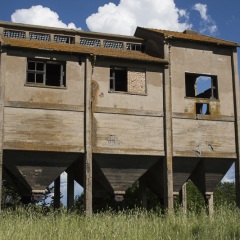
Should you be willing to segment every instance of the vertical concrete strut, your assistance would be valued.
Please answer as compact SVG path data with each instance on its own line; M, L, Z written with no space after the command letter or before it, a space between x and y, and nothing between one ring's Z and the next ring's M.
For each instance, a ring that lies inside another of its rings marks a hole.
M67 179L67 207L68 211L71 211L74 205L74 174L72 170L70 170L69 172L68 170Z
M90 216L92 213L92 72L93 70L91 62L90 57L86 57L85 66L85 172L84 186L85 206L85 210L86 216Z
M60 176L56 178L54 182L54 209L56 209L60 208Z
M164 137L165 151L164 172L164 204L165 208L173 208L173 180L172 159L172 151L173 153L172 146L172 106L171 85L171 46L165 44L164 48L165 58L169 59L169 63L168 67L166 66L164 70Z
M233 98L234 103L235 129L235 135L236 149L237 157L235 163L235 177L236 195L236 204L239 208L240 206L240 175L239 177L240 169L240 143L239 139L240 133L240 115L239 90L239 85L238 66L237 55L236 51L232 53L231 63L232 65L232 70L233 88L233 92L234 100Z
M206 209L209 216L213 216L214 211L213 200L213 193L209 194L207 194L205 195L205 199Z
M1 212L1 208L2 202L1 204L2 196L2 180L3 162L3 123L4 105L4 83L3 72L5 72L1 69L3 69L3 63L4 61L2 60L3 56L2 50L0 47L0 210Z
M183 211L186 215L187 211L187 194L186 183L184 183L180 191L180 201L182 205Z
M145 208L143 209L147 209L147 189L145 181L143 178L140 178L139 181L139 193L140 207Z

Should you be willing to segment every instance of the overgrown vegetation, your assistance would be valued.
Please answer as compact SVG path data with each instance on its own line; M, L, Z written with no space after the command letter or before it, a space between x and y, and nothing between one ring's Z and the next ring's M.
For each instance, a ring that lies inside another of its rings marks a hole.
M213 217L209 217L203 209L197 213L190 211L186 215L179 209L174 212L170 212L166 214L162 214L151 211L149 212L137 209L133 210L121 211L117 213L113 211L108 211L101 213L95 214L90 218L83 215L74 213L68 214L63 210L60 212L52 212L44 213L35 209L24 209L20 208L15 211L5 210L0 215L0 240L22 239L26 240L31 239L52 239L50 240L59 239L83 240L108 239L125 239L129 240L134 239L145 239L155 240L168 239L180 240L197 239L216 239L220 240L235 239L240 239L240 210L233 207L225 206L217 208Z
M139 204L138 200L139 192L138 185L133 186L127 193L125 204L119 205L114 202L112 197L108 195L101 201L94 201L94 208L95 214L90 218L84 216L83 207L83 197L76 198L75 211L68 214L66 208L62 207L59 211L54 212L51 202L47 207L45 200L41 206L34 204L26 205L24 208L19 201L19 197L14 191L5 184L4 197L4 209L0 214L0 240L22 239L26 240L31 239L52 239L90 240L99 239L122 239L140 239L158 240L165 239L183 240L194 239L232 239L240 239L240 210L235 207L235 188L234 183L220 183L214 192L215 212L212 217L208 216L206 212L204 199L192 182L188 182L187 187L187 193L188 211L185 215L176 198L175 203L175 210L171 212L163 213L159 200L155 195L150 192L147 193L148 199L148 211L137 208ZM44 199L46 200L48 193Z

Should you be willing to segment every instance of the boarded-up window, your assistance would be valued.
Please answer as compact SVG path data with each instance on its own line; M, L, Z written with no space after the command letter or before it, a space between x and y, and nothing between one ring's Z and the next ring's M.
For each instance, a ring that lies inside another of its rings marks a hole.
M124 68L112 67L110 70L110 90L115 91L121 92L125 92L137 94L145 94L146 92L146 81L145 77L146 75L145 70L141 69L128 69Z
M146 93L146 86L145 71L141 70L131 70L133 71L128 71L128 92L133 93L143 94Z

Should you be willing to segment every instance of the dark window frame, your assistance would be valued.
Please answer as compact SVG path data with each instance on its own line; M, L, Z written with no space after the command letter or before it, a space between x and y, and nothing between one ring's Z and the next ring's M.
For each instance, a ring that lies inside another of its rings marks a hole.
M128 93L128 80L127 75L128 69L125 67L110 67L110 91L115 92L124 92ZM126 78L122 80L121 84L119 79L122 72L122 76L125 75L126 75ZM124 84L125 86L122 85Z
M142 95L146 96L147 94L147 86L146 73L146 69L144 68L129 67L117 66L110 66L109 91L109 92L124 93L134 95ZM144 92L132 91L130 90L132 89L131 84L131 80L129 77L129 72L135 72L144 73Z
M26 79L26 85L45 86L63 88L67 87L66 86L66 62L54 61L35 59L29 59L27 60ZM56 71L56 74L53 75L53 71ZM51 76L54 77L52 79ZM50 78L49 80L48 77L50 77Z

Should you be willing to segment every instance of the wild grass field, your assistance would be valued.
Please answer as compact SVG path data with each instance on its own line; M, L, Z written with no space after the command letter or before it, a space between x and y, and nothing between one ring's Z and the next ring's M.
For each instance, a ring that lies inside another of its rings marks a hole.
M110 239L125 240L131 239L138 240L151 240L172 239L177 240L198 239L215 240L240 239L240 210L234 207L222 206L215 210L214 216L209 217L204 210L204 209L197 214L193 211L189 211L186 215L180 210L163 214L144 211L139 209L122 211L117 213L112 211L107 211L95 214L91 217L86 217L82 215L74 213L67 213L63 210L59 212L48 212L34 211L31 209L20 209L13 211L8 210L0 212L0 240L26 240L30 239L39 240L92 240L112 240Z

